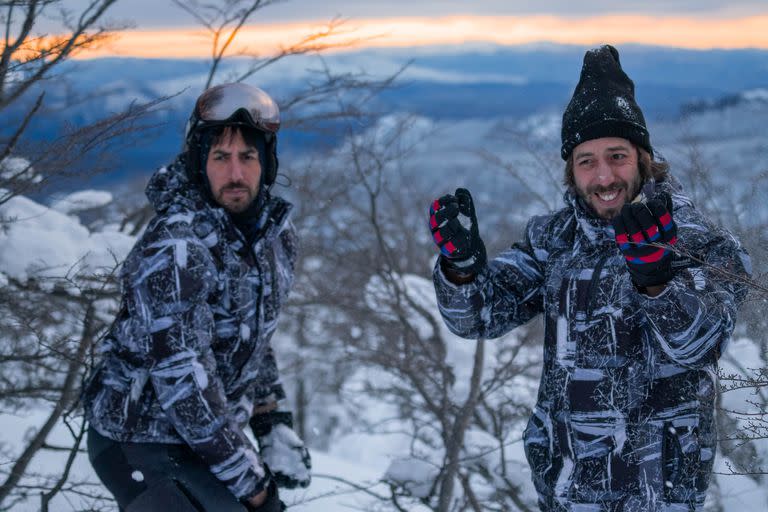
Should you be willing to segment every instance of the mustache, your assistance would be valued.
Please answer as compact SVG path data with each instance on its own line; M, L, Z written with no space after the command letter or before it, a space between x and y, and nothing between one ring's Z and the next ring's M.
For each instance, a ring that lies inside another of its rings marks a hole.
M605 186L597 185L591 187L587 189L588 194L597 193L607 193L615 191L619 191L623 189L628 189L628 184L624 181L612 184L606 187Z
M231 182L221 187L221 191L228 190L243 190L241 189L249 190L247 186L243 183L239 182Z

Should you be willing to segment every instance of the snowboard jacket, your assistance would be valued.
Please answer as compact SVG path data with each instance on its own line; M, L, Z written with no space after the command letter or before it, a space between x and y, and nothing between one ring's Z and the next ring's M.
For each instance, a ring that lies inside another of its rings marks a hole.
M702 511L714 459L716 439L713 411L717 388L717 362L733 330L737 306L747 293L743 284L726 276L723 271L745 278L751 271L749 257L734 236L710 223L681 192L678 182L671 177L655 186L673 197L673 217L678 227L678 247L694 258L676 258L676 274L660 295L651 298L635 289L609 221L599 219L571 192L565 193L566 207L551 214L530 219L523 240L493 259L469 284L454 285L445 278L438 261L433 275L440 312L451 332L466 338L495 338L543 313L545 326L543 368L536 405L522 437L541 511L615 512Z
M225 210L206 198L201 186L189 182L182 157L169 166L157 170L147 186L147 197L157 213L126 259L121 271L122 305L114 323L100 345L101 361L85 386L84 401L88 422L103 436L121 442L188 444L238 498L254 496L267 482L257 452L243 431L255 407L285 397L270 344L280 309L292 285L296 252L295 230L288 218L292 206L280 198L270 197L260 212L260 233L250 247Z

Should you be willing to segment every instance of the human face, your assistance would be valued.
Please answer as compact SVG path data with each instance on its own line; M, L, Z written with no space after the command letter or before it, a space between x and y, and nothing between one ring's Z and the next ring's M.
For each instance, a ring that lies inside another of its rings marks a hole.
M626 139L613 137L605 137L584 142L573 149L573 176L578 193L594 210L600 218L610 220L618 214L624 204L632 200L639 191L642 183L638 162L638 152L636 147Z
M227 128L223 133L219 142L213 146L209 152L206 165L206 171L212 193L216 202L232 213L244 212L256 197L259 189L261 173L262 172L257 149L246 144L240 131L233 132Z

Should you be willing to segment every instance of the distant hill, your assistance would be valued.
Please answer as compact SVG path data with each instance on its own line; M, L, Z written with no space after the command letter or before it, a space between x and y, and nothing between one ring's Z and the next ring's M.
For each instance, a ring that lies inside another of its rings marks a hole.
M706 112L714 110L723 110L737 106L747 104L759 104L768 105L768 88L758 88L744 91L734 94L729 94L715 98L701 99L683 104L681 108L682 114L694 114Z
M577 83L584 47L543 44L517 47L444 47L405 49L375 49L326 55L325 61L329 68L343 72L364 71L381 77L411 62L394 88L384 91L368 106L380 113L411 112L436 120L524 118L541 112L560 113ZM151 122L158 125L152 132L118 150L114 171L95 182L106 184L147 173L170 160L179 148L182 129L194 100L203 87L207 66L206 61L107 58L66 63L57 79L42 85L46 92L46 110L36 117L29 132L33 138L52 139L66 127L91 122L129 104L172 95ZM698 51L629 45L620 47L623 66L636 83L638 100L649 119L669 121L690 113L743 100L743 91L768 89L768 50L728 50ZM316 78L309 70L318 66L317 60L304 56L283 61L263 72L253 81L281 100ZM281 134L281 150L286 154L304 154L320 143L331 146L339 139L338 131L327 125L324 133L285 129ZM6 132L23 113L22 105L5 113L0 133ZM233 59L222 70L222 77L246 64Z

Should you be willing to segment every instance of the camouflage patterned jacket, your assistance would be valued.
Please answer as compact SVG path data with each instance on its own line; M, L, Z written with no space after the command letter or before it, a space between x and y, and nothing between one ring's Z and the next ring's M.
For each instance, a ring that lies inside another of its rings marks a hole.
M680 270L662 293L653 299L636 291L614 239L611 223L593 217L572 194L566 193L566 207L552 214L532 218L527 227L524 240L498 255L471 283L457 286L447 281L438 263L433 276L440 310L449 330L464 338L497 337L543 313L545 322L544 361L537 402L524 434L524 445L542 511L609 511L638 512L702 510L715 454L714 402L717 391L717 361L733 330L737 306L746 294L745 286L722 276L721 269L743 277L751 272L748 256L734 236L714 226L697 211L672 178L655 186L673 195L673 216L678 226L678 246L706 264L692 262Z
M266 482L258 454L243 432L255 406L284 397L270 343L280 309L292 285L295 259L295 232L288 218L291 205L274 196L263 209L261 234L250 248L224 209L213 207L187 179L182 159L156 172L147 188L147 195L157 214L128 256L121 271L122 308L101 345L102 360L89 380L84 396L87 417L92 427L104 436L122 442L187 443L239 499L256 494Z

